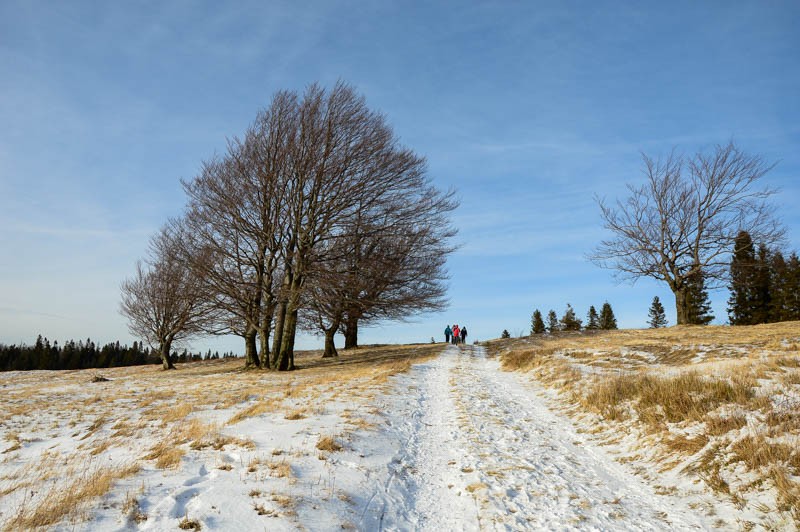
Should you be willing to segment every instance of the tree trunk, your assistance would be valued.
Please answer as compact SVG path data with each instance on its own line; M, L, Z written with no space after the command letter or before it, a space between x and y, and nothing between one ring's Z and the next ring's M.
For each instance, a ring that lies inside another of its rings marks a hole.
M345 343L344 347L346 350L356 348L358 347L358 317L352 317L348 315L345 325Z
M689 299L687 295L688 290L686 286L681 288L674 290L677 318L677 325L689 324Z
M335 331L334 329L325 329L325 340L323 358L338 357L338 353L335 347L334 341Z
M259 331L259 366L263 369L269 369L270 361L270 348L269 344L270 334L270 329L263 329Z
M259 364L262 369L270 369L270 349L269 344L274 308L274 303L270 300L266 306L265 304L265 312L259 332L260 348L260 359Z
M279 371L287 371L294 370L294 355L293 351L295 340L299 310L300 297L303 281L299 275L295 275L292 279L289 293L284 311L283 329L280 350L277 356L277 364L275 368Z
M259 361L257 351L257 333L256 329L249 325L244 337L245 343L245 368L251 368L258 367Z
M275 329L273 334L272 360L270 365L271 369L277 369L279 364L279 358L281 351L286 318L287 300L291 282L291 277L290 268L287 266L279 295L279 302L277 306L277 313L275 319Z
M162 362L162 367L164 370L175 369L170 357L171 346L172 340L163 340L160 344L160 354Z
M323 358L338 357L338 353L335 346L334 339L336 333L339 327L340 323L340 319L336 319L332 322L330 327L324 330L325 334L325 346L323 356Z
M286 312L286 305L285 301L281 301L278 305L276 312L275 323L275 327L273 332L272 355L272 359L270 365L271 369L277 369L278 358L281 348Z
M281 342L281 346L276 367L277 371L289 371L294 369L293 360L293 348L295 339L298 315L298 309L287 308L284 323L283 337Z

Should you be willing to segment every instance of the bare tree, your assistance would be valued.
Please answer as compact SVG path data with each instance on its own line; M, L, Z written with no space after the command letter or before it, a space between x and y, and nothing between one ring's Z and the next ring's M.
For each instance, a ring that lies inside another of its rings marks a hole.
M328 92L314 84L308 88L299 106L299 129L292 155L291 182L286 196L289 226L284 253L284 279L281 292L283 296L276 315L274 360L273 366L280 370L293 369L294 341L298 325L298 318L307 283L325 260L322 250L334 248L325 244L347 233L360 213L368 212L398 192L419 184L424 172L425 160L399 145L383 116L369 110L364 101L350 86L339 83Z
M151 240L148 260L144 263L138 261L135 274L121 284L122 299L120 309L121 313L128 318L131 334L145 339L160 355L164 369L175 369L169 357L173 344L204 332L213 320L214 310L207 300L196 270L187 267L176 255L175 250L184 247L185 232L182 221L173 221L165 226ZM202 262L203 257L197 256L196 263Z
M227 330L245 339L245 363L247 367L270 367L269 341L277 298L276 289L284 237L285 191L287 184L289 150L296 132L296 96L288 92L279 92L273 98L271 105L259 114L242 139L234 139L229 142L226 154L205 163L201 172L195 179L182 183L190 200L187 218L192 229L193 242L191 248L204 249L211 258L200 265L208 295L227 316ZM257 350L257 336L260 340L260 354Z
M642 277L649 277L666 282L675 295L678 325L687 323L689 314L688 292L692 278L701 274L713 287L723 284L729 271L731 249L738 232L746 231L759 241L771 244L781 240L784 232L767 200L776 190L769 188L758 188L758 181L775 165L767 164L761 157L744 154L732 143L715 147L711 154L699 152L687 159L674 153L664 160L653 160L643 155L646 183L638 187L628 185L630 196L625 200L609 204L598 198L605 225L613 234L613 239L603 240L589 259L600 266L617 270L618 277L634 281Z
M440 307L444 297L443 264L450 247L433 245L432 233L441 229L443 238L453 234L444 215L456 207L451 194L439 194L425 178L425 160L399 145L383 116L368 109L363 98L347 85L339 83L329 91L312 84L300 98L295 92L279 92L242 138L229 141L226 153L207 161L199 175L183 185L190 199L186 217L191 238L181 260L190 265L197 250L202 250L203 262L192 266L201 273L208 301L221 311L222 320L216 329L236 333L245 339L246 365L285 370L294 369L294 346L300 311L313 307L326 322L319 325L335 334L346 309L377 307L375 301L383 302L382 316L399 315L417 309ZM373 254L357 264L341 260L352 248L353 228L361 224L372 233L381 233L381 239L366 245L386 247L383 255ZM380 287L381 298L357 288L346 293L341 288L347 275ZM425 290L413 303L408 292ZM426 282L421 265L429 271ZM390 312L387 301L396 305ZM386 280L375 275L379 270ZM366 311L360 310L357 321Z

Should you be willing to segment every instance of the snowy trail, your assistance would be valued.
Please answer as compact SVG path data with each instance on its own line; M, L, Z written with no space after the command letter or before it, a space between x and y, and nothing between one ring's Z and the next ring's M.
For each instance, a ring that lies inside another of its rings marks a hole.
M710 523L680 499L656 494L651 486L635 476L576 431L570 420L550 410L533 385L514 373L500 372L497 361L486 358L483 348L475 346L448 346L438 359L414 367L407 375L399 376L396 394L386 406L389 431L402 442L398 454L390 464L388 481L380 487L370 505L378 511L374 521L361 523L369 528L429 530L619 530L710 529Z

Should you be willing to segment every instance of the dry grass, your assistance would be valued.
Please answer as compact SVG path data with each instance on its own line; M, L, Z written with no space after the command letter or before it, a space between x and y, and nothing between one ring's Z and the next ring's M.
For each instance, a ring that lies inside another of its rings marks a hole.
M81 440L85 440L97 433L108 421L107 417L103 415L98 417L87 429L87 431L81 439Z
M333 435L328 435L324 436L321 436L317 444L316 443L316 448L322 451L334 452L341 451L343 448L337 439L337 437Z
M721 436L727 434L732 431L737 430L747 425L746 417L741 414L724 417L715 415L710 415L704 420L706 433L710 436Z
M750 405L755 408L763 406L765 401L756 397L754 389L757 384L752 380L740 377L730 378L718 378L702 375L692 371L673 376L661 376L648 373L616 376L600 379L592 386L583 401L583 406L597 411L610 419L617 419L620 406L627 403L634 404L640 420L656 428L661 428L665 422L674 423L684 421L704 421L708 414L724 404Z
M679 434L664 439L664 442L668 448L672 451L688 455L693 455L705 448L709 441L709 439L706 435L702 434L693 437L689 437Z
M113 432L112 437L120 439L129 438L145 427L145 423L134 424L123 418L118 420L111 428Z
M164 413L161 419L165 425L171 423L182 420L188 416L193 410L193 406L189 404L184 403L168 410Z
M291 478L293 475L291 467L289 463L285 461L280 461L278 462L268 462L267 465L271 472L271 476L278 478Z
M198 531L202 529L202 526L199 520L195 519L189 519L187 515L179 522L178 527L183 530L194 530Z
M473 493L479 490L486 489L487 487L486 485L480 482L470 484L465 488L467 492L472 493Z
M296 409L285 413L284 418L288 420L298 420L306 418L306 409Z
M245 419L258 416L268 412L272 412L278 407L278 403L274 400L260 400L243 409L238 412L227 421L227 425L233 425Z
M177 445L170 439L166 439L153 446L149 453L142 458L146 460L155 460L155 466L159 469L176 469L180 463L182 458L185 454L185 450Z
M4 531L23 530L50 527L66 518L77 517L90 502L107 493L115 481L133 475L139 471L138 463L124 466L112 467L103 467L91 466L78 476L74 476L52 486L43 494L37 498L38 504L31 506L23 505L16 514L4 524Z
M783 443L771 442L762 435L746 435L734 443L731 447L732 456L730 461L739 461L745 464L749 470L756 470L769 467L777 464L787 466L794 475L800 475L800 452L794 446Z

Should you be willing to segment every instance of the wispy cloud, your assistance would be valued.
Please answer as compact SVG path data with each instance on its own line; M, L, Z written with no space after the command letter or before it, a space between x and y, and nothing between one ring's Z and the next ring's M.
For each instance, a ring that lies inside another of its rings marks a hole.
M18 317L22 315L33 316L38 316L63 320L73 320L76 318L61 315L41 312L33 311L35 310L7 307L0 307L0 313L15 317Z
M152 233L152 230L146 229L136 229L114 230L107 228L96 228L57 226L38 226L22 223L12 224L6 227L13 233L20 233L32 235L43 235L60 237L70 239L125 239L131 237L139 237L146 236Z

